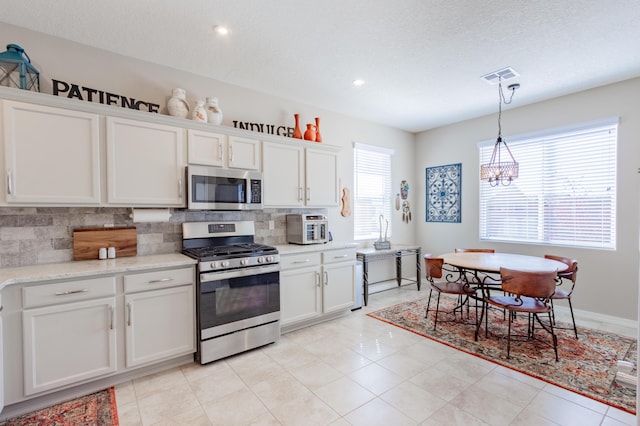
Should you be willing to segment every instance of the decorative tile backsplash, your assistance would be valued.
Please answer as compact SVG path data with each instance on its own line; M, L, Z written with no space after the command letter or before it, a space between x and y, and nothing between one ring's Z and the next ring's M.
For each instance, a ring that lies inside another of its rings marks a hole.
M251 220L255 222L256 231L255 242L273 245L286 244L286 214L303 212L299 210L271 209L245 212L201 211L171 209L172 215L168 222L158 223L134 223L130 216L131 208L123 208L27 207L29 208L0 207L0 267L14 267L50 263L73 261L73 232L74 228L102 226L106 224L133 226L137 229L138 255L147 255L180 252L182 242L182 223L196 221L220 221ZM269 221L274 221L274 229L269 231Z

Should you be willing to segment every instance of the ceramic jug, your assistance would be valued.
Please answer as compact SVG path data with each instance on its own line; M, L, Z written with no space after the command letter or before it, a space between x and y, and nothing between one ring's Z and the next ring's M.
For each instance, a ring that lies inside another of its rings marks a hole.
M200 100L198 100L196 105L194 108L192 115L192 120L207 123L207 115L206 111L204 107L204 101Z
M174 88L172 92L172 96L167 103L167 108L170 115L176 117L183 118L187 118L189 114L190 110L189 106L186 100L186 93L184 89L178 88Z
M217 97L206 97L206 105L205 107L207 115L207 120L209 124L220 125L222 122L223 114L219 106L218 99Z
M316 139L316 133L313 124L306 124L307 128L304 134L304 139L310 141L315 141Z

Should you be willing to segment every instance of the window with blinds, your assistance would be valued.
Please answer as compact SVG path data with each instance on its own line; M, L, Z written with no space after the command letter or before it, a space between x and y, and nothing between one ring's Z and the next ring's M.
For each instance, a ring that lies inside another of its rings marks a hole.
M354 144L354 236L354 240L378 239L380 231L380 214L389 221L389 226L387 236L391 238L391 158L394 152L389 149L361 144Z
M487 181L480 181L480 239L487 240L614 250L616 246L616 216L617 118L613 118L552 131L508 139L507 143L519 165L519 177L508 186L491 187ZM479 144L480 164L489 163L495 141L486 141Z

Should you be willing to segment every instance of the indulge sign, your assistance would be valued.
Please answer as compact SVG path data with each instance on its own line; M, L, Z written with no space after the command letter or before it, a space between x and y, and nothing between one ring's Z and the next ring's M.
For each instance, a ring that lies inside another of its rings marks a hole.
M159 112L160 105L145 101L137 100L136 99L100 90L77 85L77 84L52 79L53 85L53 95L82 100L132 109L157 113Z

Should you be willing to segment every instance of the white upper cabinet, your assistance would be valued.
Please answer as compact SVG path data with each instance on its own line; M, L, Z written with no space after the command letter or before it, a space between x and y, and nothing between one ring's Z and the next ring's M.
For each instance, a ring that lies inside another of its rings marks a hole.
M264 142L263 147L263 206L285 207L293 207L304 206L304 147L286 145L268 142Z
M33 104L4 100L2 104L4 155L4 197L7 204L24 205L99 205L101 201L100 192L100 147L99 116L94 114Z
M261 157L260 142L259 140L252 139L234 136L228 136L228 167L249 170L260 170L260 161Z
M305 148L301 146L264 142L263 147L264 203L265 207L299 207L303 206L316 207L332 207L338 205L338 194L337 155L334 151L317 148Z
M187 131L188 145L188 164L205 165L219 167L243 169L244 170L260 170L261 160L261 156L260 141L258 140L204 131L190 129Z
M176 127L113 117L106 117L107 179L107 202L112 205L143 206L165 206L185 207L185 202L185 154L184 129Z
M306 148L306 172L305 176L306 182L306 199L305 201L307 206L338 206L338 176L337 155L333 152L316 149Z
M224 167L227 161L227 135L190 129L187 131L188 147L188 164L213 166L220 167Z

